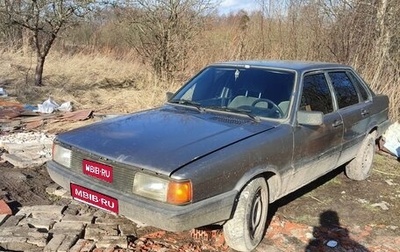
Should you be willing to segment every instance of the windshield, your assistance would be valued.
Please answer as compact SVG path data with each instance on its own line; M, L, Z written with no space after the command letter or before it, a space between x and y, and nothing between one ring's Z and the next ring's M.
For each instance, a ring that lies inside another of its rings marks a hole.
M235 113L245 113L252 116L272 118L285 118L288 114L290 99L294 85L295 76L295 72L257 68L211 66L202 71L190 81L173 96L170 102L177 103L204 109L210 109L227 111Z

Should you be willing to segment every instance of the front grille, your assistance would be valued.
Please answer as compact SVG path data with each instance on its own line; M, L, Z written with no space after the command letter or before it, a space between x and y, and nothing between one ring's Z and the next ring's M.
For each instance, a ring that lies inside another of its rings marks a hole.
M134 176L139 169L125 164L119 163L114 161L106 160L98 156L78 150L73 150L72 152L71 169L82 176L105 186L110 187L117 190L128 193L132 193L132 188ZM111 166L113 167L113 182L111 183L106 182L87 175L83 173L82 164L83 159L89 160Z

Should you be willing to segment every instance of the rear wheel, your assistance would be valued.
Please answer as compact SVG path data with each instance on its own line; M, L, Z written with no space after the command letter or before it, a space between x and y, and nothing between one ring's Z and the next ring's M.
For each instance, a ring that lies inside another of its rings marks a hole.
M347 164L345 169L347 177L351 179L360 181L364 180L370 176L372 169L373 160L375 152L375 144L376 132L372 132L364 139L362 144L355 158L351 162Z
M264 236L266 224L269 200L268 197L268 189L267 184L264 178L256 178L248 183L241 193L232 219L231 219L223 226L224 236L227 243L233 249L240 251L251 251L259 244Z

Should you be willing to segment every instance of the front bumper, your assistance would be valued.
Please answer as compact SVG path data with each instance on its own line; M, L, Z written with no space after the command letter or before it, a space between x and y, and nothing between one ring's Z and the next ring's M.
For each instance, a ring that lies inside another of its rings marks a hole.
M91 178L77 174L53 161L47 161L47 170L52 180L69 191L71 182L85 187L89 189L109 196L117 199L119 206L119 215L126 217L134 221L138 221L168 231L181 231L222 222L231 218L233 207L235 203L236 196L238 192L234 190L202 201L187 205L181 206L176 206L143 198L139 196L125 193L97 183Z

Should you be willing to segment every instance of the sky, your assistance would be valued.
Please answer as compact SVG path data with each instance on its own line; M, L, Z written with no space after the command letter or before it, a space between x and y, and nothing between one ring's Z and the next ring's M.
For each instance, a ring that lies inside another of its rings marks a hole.
M248 12L250 12L259 9L260 7L259 3L255 0L221 0L221 4L218 8L218 10L220 14L227 14L231 12L237 12L242 9Z

